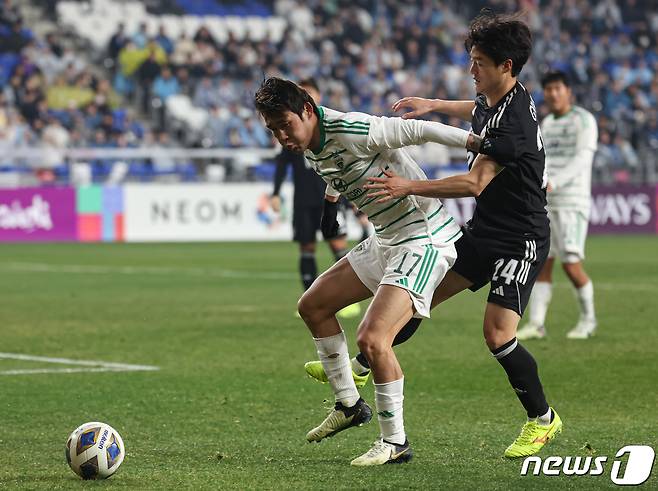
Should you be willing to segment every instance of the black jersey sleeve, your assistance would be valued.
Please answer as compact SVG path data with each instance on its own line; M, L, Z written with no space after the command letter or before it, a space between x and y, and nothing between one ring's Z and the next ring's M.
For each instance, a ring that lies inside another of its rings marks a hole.
M528 131L530 126L534 126L535 134L537 129L537 122L532 120L530 113L524 115L519 105L512 99L512 103L490 119L479 152L491 157L499 164L506 167L518 167L519 160L528 145Z

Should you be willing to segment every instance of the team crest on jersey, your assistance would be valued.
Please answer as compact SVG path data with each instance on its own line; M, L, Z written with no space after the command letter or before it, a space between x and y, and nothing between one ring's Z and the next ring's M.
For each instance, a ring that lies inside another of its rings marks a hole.
M339 178L335 178L331 180L331 184L332 188L341 193L345 192L346 191L348 187L347 183L343 180Z

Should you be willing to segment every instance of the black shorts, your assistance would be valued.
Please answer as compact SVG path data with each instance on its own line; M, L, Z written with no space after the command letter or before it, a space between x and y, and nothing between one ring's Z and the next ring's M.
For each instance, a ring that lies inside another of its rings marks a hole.
M475 237L468 229L463 228L464 235L455 243L458 256L452 270L474 283L469 289L475 292L490 282L491 284L487 301L515 311L522 316L528 303L533 286L547 258L550 244L549 238L538 240L499 241Z
M293 240L302 244L315 243L317 240L317 234L321 227L321 219L323 211L322 206L304 207L293 207ZM339 206L338 214L339 230L338 234L335 238L342 238L346 236L346 219L344 207Z

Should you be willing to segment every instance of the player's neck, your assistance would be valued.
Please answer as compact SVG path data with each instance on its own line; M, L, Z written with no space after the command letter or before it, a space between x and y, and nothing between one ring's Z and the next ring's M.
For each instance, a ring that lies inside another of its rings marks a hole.
M555 118L559 118L569 113L572 109L572 105L568 103L568 105L561 109L562 110L557 110L552 113Z
M516 77L510 77L498 86L493 89L490 94L485 94L487 101L488 107L493 107L515 86L517 81Z

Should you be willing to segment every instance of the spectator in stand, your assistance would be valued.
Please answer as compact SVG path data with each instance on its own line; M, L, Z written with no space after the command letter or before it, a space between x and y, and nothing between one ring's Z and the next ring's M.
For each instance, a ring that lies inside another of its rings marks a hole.
M256 120L255 116L249 116L243 119L242 124L238 129L239 137L243 147L257 147L266 148L272 146L272 139L270 135L260 123Z
M153 95L164 102L172 95L178 94L180 90L180 87L177 79L173 75L169 66L163 67L159 76L153 81Z
M206 26L201 26L196 33L193 38L194 42L198 44L204 44L210 46L215 50L219 49L218 48L218 44Z
M212 79L209 77L203 77L197 86L194 94L193 101L195 106L208 109L213 106L217 106L220 104L218 90L214 87Z
M132 41L139 50L145 48L149 40L148 32L146 23L140 23L138 31L132 36Z
M167 35L164 25L159 25L158 33L154 39L162 48L169 57L174 51L174 46L172 41Z
M204 132L204 140L208 142L209 146L222 148L228 146L228 129L227 118L222 113L220 109L217 105L211 105L209 109L209 117Z
M194 41L189 38L183 30L176 42L170 58L171 63L177 66L182 66L187 64L190 57L194 54L196 49Z
M124 23L119 23L116 32L112 36L108 44L107 53L111 59L116 61L118 57L121 50L125 47L129 40L125 33L125 27Z

